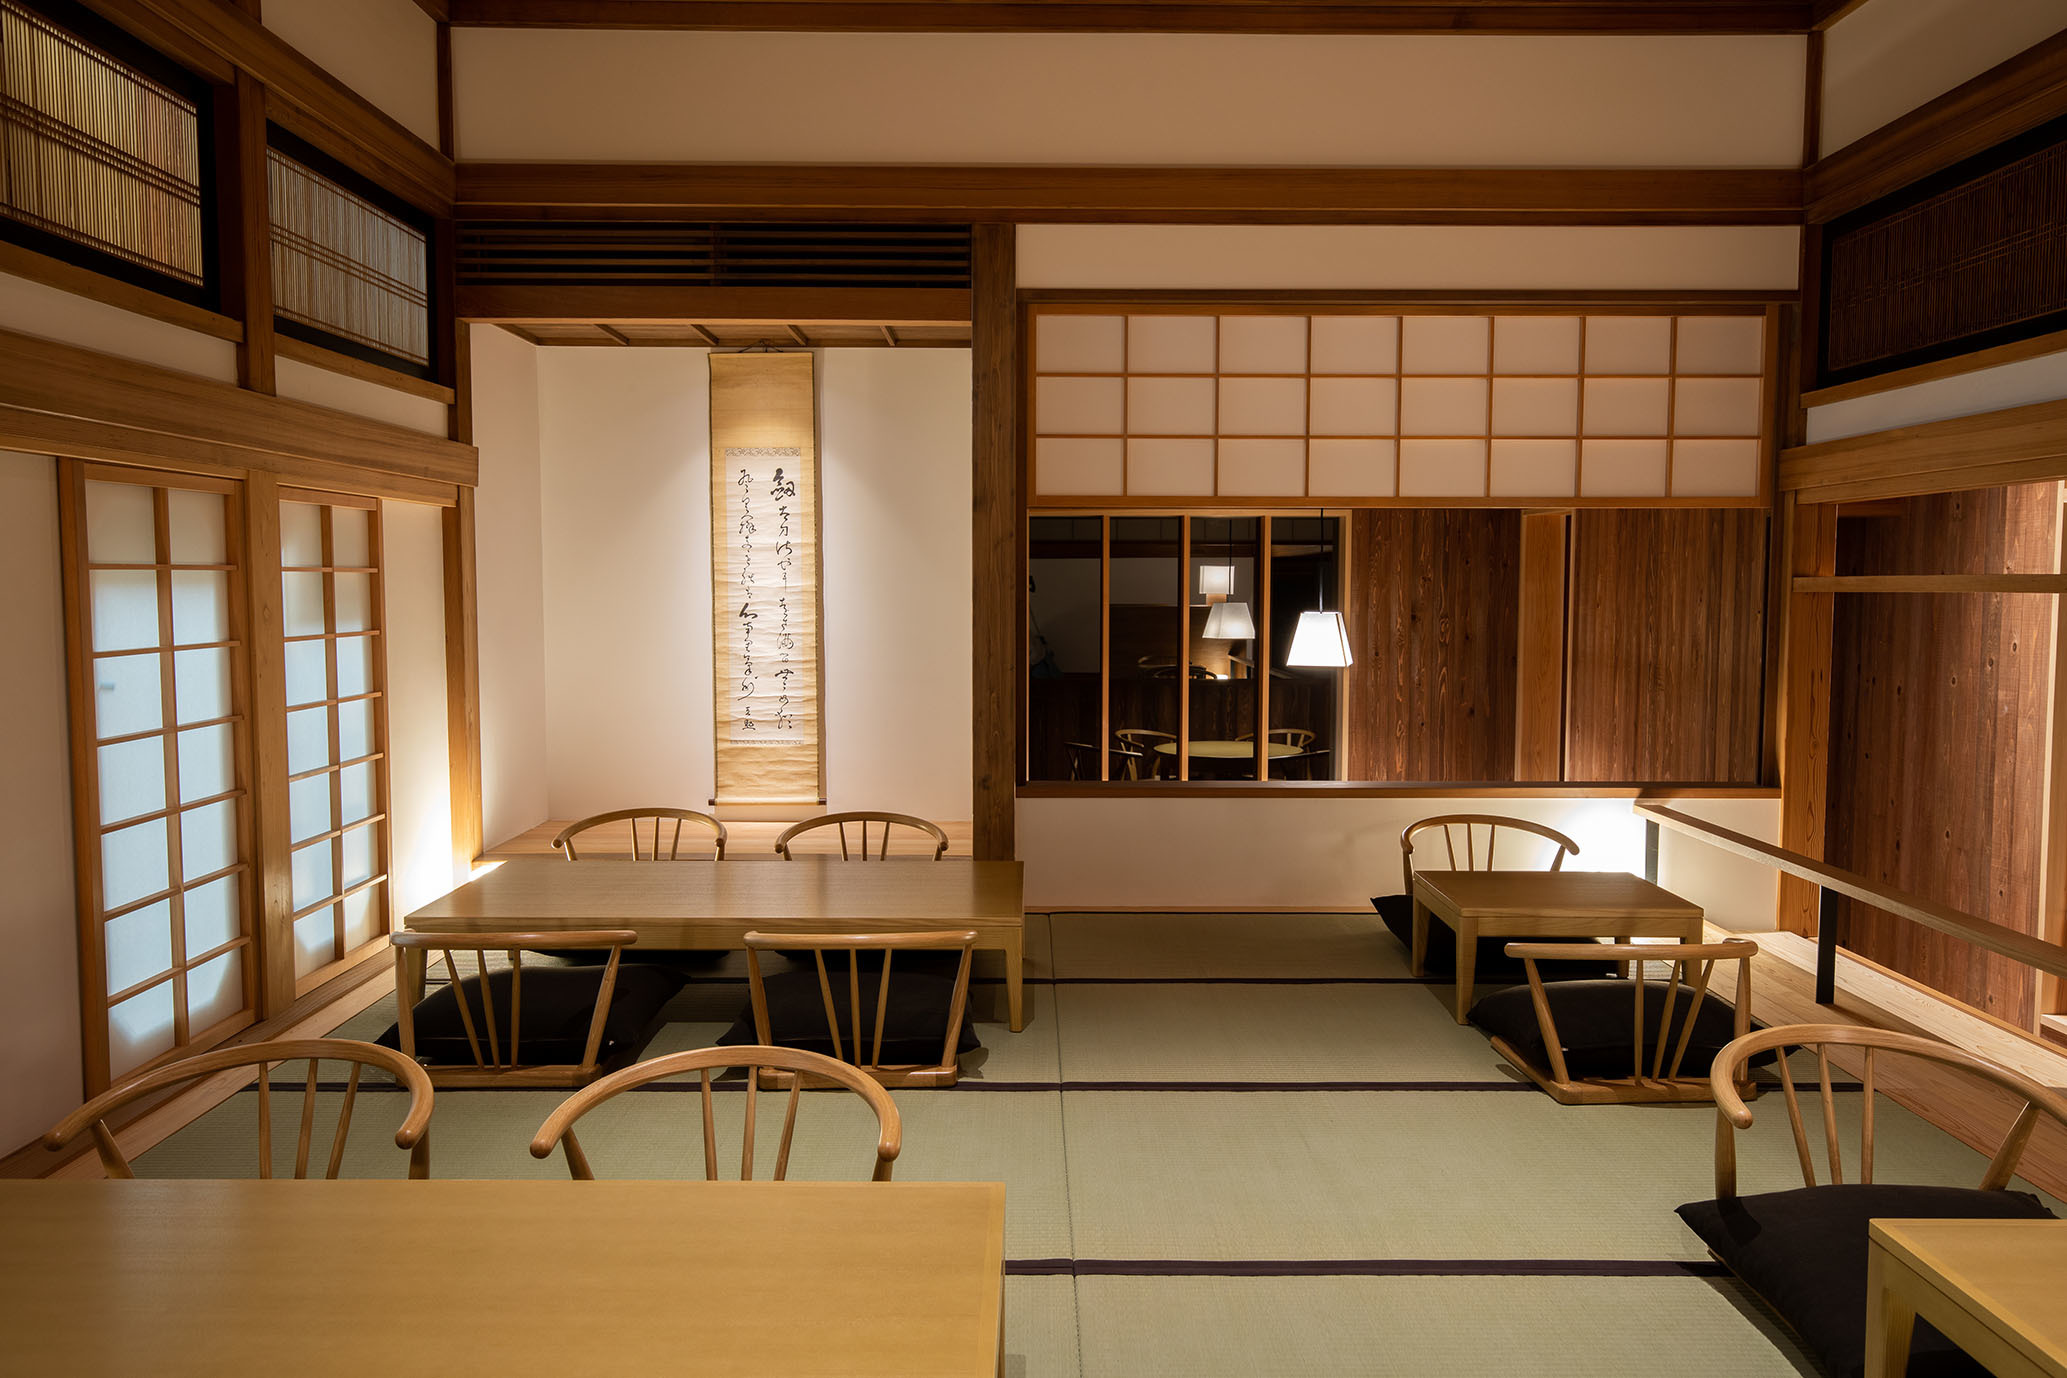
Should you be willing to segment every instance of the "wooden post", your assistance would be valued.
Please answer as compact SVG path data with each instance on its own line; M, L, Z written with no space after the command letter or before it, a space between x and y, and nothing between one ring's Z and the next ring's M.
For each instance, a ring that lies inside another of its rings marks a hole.
M1785 653L1781 699L1781 847L1823 860L1828 783L1828 747L1834 594L1795 592L1786 595ZM1836 511L1835 504L1804 504L1789 496L1784 507L1790 575L1829 575L1835 573ZM1777 916L1780 929L1805 934L1813 932L1818 903L1815 885L1784 874L1780 879Z
M972 250L973 306L972 339L974 433L972 452L972 800L973 856L978 859L1011 859L1015 854L1016 743L1018 738L1024 580L1020 546L1023 510L1018 452L1019 332L1016 279L1015 227L1006 223L975 225Z
M2053 597L2051 654L2041 836L2042 854L2038 936L2056 945L2067 944L2067 646L2062 646L2067 627L2061 596ZM2033 1008L2035 1029L2042 1015L2067 1011L2067 984L2054 974L2041 972ZM2059 487L2055 508L2055 572L2067 572L2067 505L2067 483Z
M281 1014L296 1000L295 944L293 939L288 776L281 530L279 484L275 475L253 470L245 481L243 508L249 628L249 736L252 779L254 910L256 943L260 967L258 1012L265 1019Z
M244 334L238 347L239 385L268 395L276 392L265 88L241 69L232 84L218 88L215 115L217 162L219 256L224 312L240 320Z
M446 671L451 828L455 879L466 876L484 850L479 704L480 700L475 525L475 489L461 485L455 505L443 510Z
M1553 781L1563 778L1562 756L1566 620L1570 514L1563 512L1526 513L1521 517L1519 623L1514 778L1521 781Z

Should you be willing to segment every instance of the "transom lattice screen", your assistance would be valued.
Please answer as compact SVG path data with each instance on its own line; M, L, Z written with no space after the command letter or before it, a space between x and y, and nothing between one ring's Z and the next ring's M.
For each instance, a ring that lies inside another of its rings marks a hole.
M274 148L268 150L272 272L277 316L339 341L423 368L430 363L430 319L428 291L428 238L424 232L300 161Z
M255 1017L247 716L241 696L245 647L238 498L232 484L82 466L66 498L71 548L66 577L77 579L76 662L86 677L75 734L94 764L76 779L78 824L95 829L98 866L82 873L89 1077L100 1085L186 1047L212 1042Z
M1324 497L1332 505L1560 501L1750 503L1765 491L1766 318L1761 314L1438 315L1141 313L1043 307L1033 316L1031 490L1034 506L1109 505L1112 499L1257 502Z
M0 216L66 243L109 256L192 288L202 287L206 276L204 236L200 113L195 101L13 0L0 0Z
M389 929L385 666L382 637L381 538L378 508L372 500L298 492L284 497L280 507L287 716L287 763L295 974L298 992L323 980L325 968L350 956Z

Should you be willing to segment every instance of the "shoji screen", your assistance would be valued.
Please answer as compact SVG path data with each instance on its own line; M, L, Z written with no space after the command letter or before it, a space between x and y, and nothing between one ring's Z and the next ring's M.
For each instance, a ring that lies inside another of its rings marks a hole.
M99 1086L171 1052L202 1047L251 1022L255 1004L248 755L240 504L232 483L71 464L64 511L75 693L73 728L83 934L81 949L89 1079Z
M283 489L280 515L287 716L287 782L291 857L294 970L298 994L325 978L326 970L388 931L390 920L384 648L381 643L381 526L377 502L340 496Z

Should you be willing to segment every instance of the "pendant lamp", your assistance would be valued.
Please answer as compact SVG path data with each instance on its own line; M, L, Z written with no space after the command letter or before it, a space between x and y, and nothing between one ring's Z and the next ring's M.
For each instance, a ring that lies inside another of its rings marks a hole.
M1202 633L1203 638L1217 640L1252 640L1257 634L1250 608L1246 602L1225 601L1213 605L1209 610Z
M1342 668L1354 663L1344 620L1340 611L1325 611L1326 572L1324 567L1317 575L1317 609L1301 613L1285 661L1287 667L1318 668Z

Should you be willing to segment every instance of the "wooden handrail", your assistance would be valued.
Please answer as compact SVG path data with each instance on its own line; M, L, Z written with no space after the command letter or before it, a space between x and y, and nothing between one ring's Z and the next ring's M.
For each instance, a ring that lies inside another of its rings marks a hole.
M1760 862L1873 907L2059 977L2067 978L2067 949L1921 897L1879 886L1864 876L1764 842L1660 805L1637 802L1632 808L1641 817L1695 837L1715 847Z

